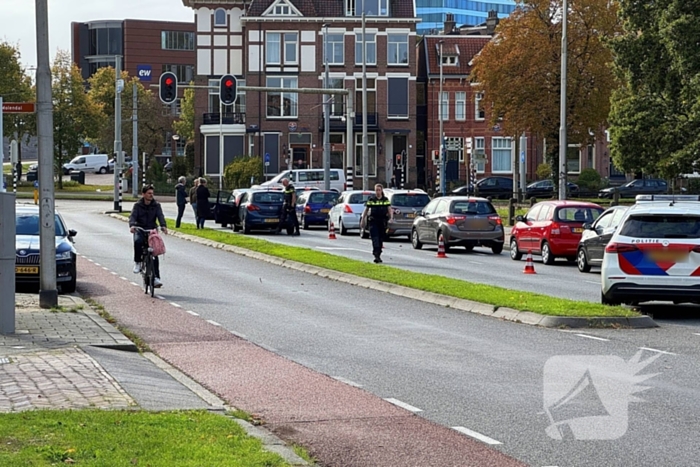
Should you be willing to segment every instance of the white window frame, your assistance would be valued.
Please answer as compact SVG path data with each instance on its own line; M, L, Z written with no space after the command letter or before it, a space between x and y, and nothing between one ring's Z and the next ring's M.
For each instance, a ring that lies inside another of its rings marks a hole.
M484 96L482 92L475 92L474 95L474 101L475 121L481 121L485 120L485 111L481 107L481 101L483 100Z
M373 61L367 61L366 65L377 65L377 40L376 42L377 34L374 32L366 32L367 39L365 44L368 57L373 58ZM363 47L362 34L361 32L355 32L355 65L360 66L362 65L362 51Z
M513 147L512 138L508 137L492 137L491 146L491 172L495 174L507 174L512 173L513 153ZM495 151L507 151L509 161L506 170L497 170L497 165L495 162Z
M330 118L333 119L341 119L345 116L344 113L345 96L336 94L330 95L331 101L330 107L331 105ZM345 89L344 77L338 77L330 76L330 81L328 84L328 89ZM340 86L334 86L334 84L340 84ZM325 113L325 107L324 110Z
M266 47L265 55L266 65L298 65L299 61L299 36L297 32L274 31L274 32L266 32ZM278 53L276 57L271 55L271 49L268 45L275 43L278 45ZM292 60L288 56L288 51L287 47L291 45L294 47L294 56Z
M472 157L476 154L482 154L485 156L481 159L475 159L476 169L477 173L486 173L486 160L487 162L485 147L485 137L475 137L473 150Z
M456 66L458 62L458 57L455 55L443 55L442 58L442 64L446 66Z
M299 110L298 93L288 92L270 92L266 92L266 118L271 119L294 119L298 118ZM277 87L293 89L298 88L298 77L284 76L268 76L266 79L266 87ZM279 95L280 99L280 115L269 115L267 112L270 108L267 104L269 96ZM283 102L287 97L293 103L289 114L285 114ZM278 86L272 84L268 81L273 80L280 80L280 85Z
M396 33L387 33L387 65L398 66L408 66L409 62L408 50L409 38L408 34ZM402 45L404 48L403 52L406 57L405 61L401 61Z
M447 153L454 152L458 152L458 158L459 162L464 162L464 138L460 137L445 137L445 142ZM447 160L450 160L449 155Z
M214 27L227 27L228 25L228 15L225 9L221 8L219 8L214 11ZM224 20L223 22L217 21L220 12L223 12L224 16Z
M444 121L449 121L450 118L449 113L449 91L443 91L442 93L440 107L439 120Z
M456 91L455 94L455 120L460 121L466 121L466 91Z
M367 133L369 164L368 177L377 177L377 133ZM362 133L357 133L355 136L355 176L362 176L362 158L363 150Z
M276 16L288 16L292 15L292 11L291 7L287 4L276 4L273 8L273 15Z
M345 49L344 34L340 33L329 33L326 38L326 59L331 66L336 65L344 65L345 59L344 55ZM339 45L340 57L340 61L335 61L335 53ZM340 36L340 41L330 39L336 39Z

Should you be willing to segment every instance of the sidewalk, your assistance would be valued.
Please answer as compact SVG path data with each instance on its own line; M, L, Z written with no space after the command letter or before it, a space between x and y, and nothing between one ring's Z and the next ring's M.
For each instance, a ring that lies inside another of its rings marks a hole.
M101 317L83 300L75 296L59 295L59 310L40 309L37 295L17 293L16 298L16 333L9 335L0 334L0 413L39 409L76 409L89 408L112 409L139 409L155 411L174 410L206 410L223 412L230 409L222 400L150 352L139 354L135 345L113 326ZM291 465L308 465L277 438L241 420L236 420L253 436L262 437L267 449L282 455Z

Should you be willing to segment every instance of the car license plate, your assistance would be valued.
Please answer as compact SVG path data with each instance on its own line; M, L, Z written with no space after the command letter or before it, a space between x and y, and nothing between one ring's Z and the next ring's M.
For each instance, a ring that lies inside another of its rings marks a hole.
M16 266L15 270L16 274L38 274L39 272L39 267Z
M328 208L324 208L319 211L322 213L327 213L331 210Z
M264 222L270 223L277 222L280 220L276 218L268 218L264 220L266 221Z
M412 219L416 217L415 213L407 213L406 215L405 213L405 218Z
M648 253L648 256L651 261L658 262L685 262L688 258L688 252L680 250L660 250L656 251L652 251Z
M572 232L575 233L582 233L583 231L583 229L581 228L572 228Z

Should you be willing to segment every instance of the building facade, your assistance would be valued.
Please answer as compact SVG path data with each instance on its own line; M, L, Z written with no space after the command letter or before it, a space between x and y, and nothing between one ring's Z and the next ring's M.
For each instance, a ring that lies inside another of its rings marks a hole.
M495 12L499 18L504 18L514 11L517 2L511 0L416 0L416 14L421 20L417 27L418 35L438 34L442 29L448 14L452 15L455 22L461 26L467 25L472 26L480 25L486 21L489 12Z
M353 0L255 0L249 5L233 0L214 3L203 0L183 0L184 4L195 10L197 30L197 83L213 86L207 91L198 91L196 101L197 122L196 165L202 174L217 177L224 166L240 155L265 156L267 175L272 176L286 169L323 167L323 132L328 131L331 144L331 168L351 168L356 187L362 176L362 85L363 43L366 49L368 175L371 182L390 183L397 177L399 165L405 165L406 183L413 186L417 183L415 107L416 95L415 28L416 20L411 0L374 0L364 4L366 20L364 42L362 31L362 4ZM235 105L219 110L217 82L226 73L237 75L239 86L285 89L281 91L241 90ZM328 129L324 122L324 95L294 92L294 89L324 89L326 59L329 67L328 88L349 90L352 94L353 105L348 126L347 99L342 94L331 97ZM219 157L219 136L221 132L224 145L223 157Z

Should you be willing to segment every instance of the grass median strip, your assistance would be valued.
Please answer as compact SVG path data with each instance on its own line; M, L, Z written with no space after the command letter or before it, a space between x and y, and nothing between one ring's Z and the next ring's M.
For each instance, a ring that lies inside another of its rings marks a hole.
M366 278L458 298L524 311L529 311L545 315L575 317L629 317L640 316L637 312L621 307L611 307L594 303L570 300L483 284L479 284L437 275L408 271L386 265L377 265L303 247L288 246L256 238L218 230L196 229L193 224L183 223L177 231L189 235L196 236L225 244L239 247L277 257ZM546 279L542 279L544 288Z
M155 467L220 465L248 467L280 467L289 465L278 455L264 450L260 441L247 435L236 422L224 416L203 411L163 412L82 410L77 411L42 410L0 415L0 466L54 465L115 466L139 465Z

